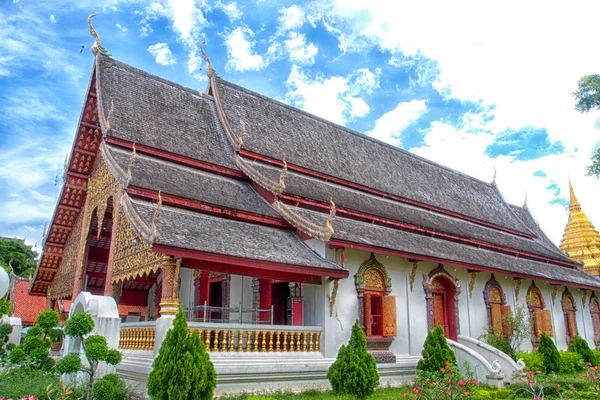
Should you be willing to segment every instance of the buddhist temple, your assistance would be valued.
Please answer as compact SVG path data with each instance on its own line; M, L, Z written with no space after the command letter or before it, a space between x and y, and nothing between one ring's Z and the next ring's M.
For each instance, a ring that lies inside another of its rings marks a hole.
M551 335L560 349L565 349L577 334L594 346L600 342L600 280L580 268L543 234L527 208L506 204L494 182L484 182L307 113L220 78L206 54L208 88L186 88L109 57L96 36L90 80L64 176L64 182L29 292L47 298L47 307L57 309L71 300L70 312L92 309L95 317L119 319L112 345L125 354L116 372L131 381L143 383L179 307L187 314L189 330L198 330L218 373L218 391L327 386L326 373L340 346L349 340L352 325L358 320L380 369L382 384L413 376L427 332L439 323L459 360L469 360L479 380L501 387L521 365L477 339L517 308L524 308L533 322L524 349L536 348L541 332ZM77 351L65 344L64 352Z
M569 179L570 201L568 222L565 229L561 243L560 248L565 253L572 259L582 264L582 269L588 273L596 276L600 275L600 235L583 211L581 206L576 197L571 181Z

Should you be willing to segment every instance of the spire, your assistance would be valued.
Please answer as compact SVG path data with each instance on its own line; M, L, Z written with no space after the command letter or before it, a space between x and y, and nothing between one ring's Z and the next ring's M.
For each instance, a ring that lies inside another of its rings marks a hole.
M571 180L569 179L570 201L568 222L565 228L560 248L564 252L572 259L582 264L583 270L593 275L600 275L600 235L583 211L581 206L575 194Z
M570 207L580 207L580 205L576 197L572 184L572 183L569 176L568 179L570 194Z

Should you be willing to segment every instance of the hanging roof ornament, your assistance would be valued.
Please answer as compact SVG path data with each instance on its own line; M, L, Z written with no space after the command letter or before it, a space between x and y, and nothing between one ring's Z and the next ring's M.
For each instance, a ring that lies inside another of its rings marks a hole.
M96 16L98 14L94 13L88 17L88 24L90 32L90 33L95 39L95 41L91 48L91 50L95 57L99 52L102 55L107 56L111 56L111 54L101 45L99 36L93 27L91 22L92 18Z
M527 205L528 195L527 191L525 191L525 197L524 201L523 206L524 209L528 209L528 203Z

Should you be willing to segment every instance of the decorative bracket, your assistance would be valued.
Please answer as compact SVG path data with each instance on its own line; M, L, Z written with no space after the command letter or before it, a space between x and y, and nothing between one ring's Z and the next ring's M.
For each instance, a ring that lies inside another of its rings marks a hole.
M474 287L476 280L477 272L475 271L471 271L470 274L470 279L468 284L469 292L469 298L472 298L472 295Z
M333 287L330 299L329 309L330 313L330 317L332 317L336 300L338 290L339 286L339 279L332 279L333 283Z
M413 290L414 284L418 267L418 261L417 263L416 261L412 263L412 267L410 275L410 291L412 294Z
M558 285L553 285L552 296L551 294L552 303L554 306L558 290Z
M582 309L586 307L585 306L587 298L587 290L583 290L582 299L581 298L582 305Z
M518 302L521 286L522 279L520 278L515 278L515 300Z
M90 33L95 39L95 41L93 45L92 46L91 50L95 57L99 52L102 55L107 56L111 56L111 54L101 45L99 36L95 30L92 25L92 21L91 21L93 17L97 16L97 14L95 13L89 16L87 22L88 20L88 25Z

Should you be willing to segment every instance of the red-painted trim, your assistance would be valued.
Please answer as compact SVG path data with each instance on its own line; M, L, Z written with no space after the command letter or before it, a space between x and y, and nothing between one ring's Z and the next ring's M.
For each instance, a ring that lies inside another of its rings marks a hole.
M507 228L445 209L423 203L391 194L375 189L371 188L345 180L287 163L288 169L297 172L324 180L372 194L391 199L407 204L455 217L474 223L510 233L516 235L532 239L536 237ZM272 165L283 166L283 162L273 158L265 156L245 150L240 150L240 154L247 157L252 158L256 161L260 161Z
M422 235L433 237L437 237L442 239L480 248L485 248L497 252L530 259L543 262L550 262L554 264L566 266L570 268L577 268L576 264L570 262L550 258L535 254L514 249L479 240L467 238L395 220L379 217L375 215L351 210L340 207L336 207L336 214L342 216L352 219ZM329 212L330 205L325 203L283 194L280 199L295 206L320 211Z
M567 282L560 281L519 273L515 273L493 268L450 260L442 258L431 257L373 246L352 242L337 239L333 239L329 241L330 248L349 248L371 252L375 252L385 254L422 261L445 264L481 272L486 272L509 276L515 278L530 279L538 281L546 282L551 284L562 285L590 290L599 290L600 286L596 287Z
M199 160L163 150L141 144L136 143L135 146L137 153L149 155L164 160L189 167L201 170L206 171L236 179L247 180L247 177L240 171ZM118 138L112 137L106 137L105 140L107 143L131 150L133 149L133 142Z
M184 263L186 265L193 260L198 260L221 265L233 266L237 268L236 273L240 275L259 277L256 273L261 271L282 273L285 275L293 274L307 277L315 277L347 278L349 274L347 270L337 270L273 262L212 253L169 246L155 244L151 249L155 252L165 254L186 259ZM265 278L269 278L269 276L261 276Z
M161 192L161 197L164 204L197 212L221 217L231 219L278 228L293 229L293 226L281 219L273 217L265 216L259 214L215 206L210 204ZM128 194L133 196L156 201L158 200L158 191L148 189L135 186L130 186L127 190Z

